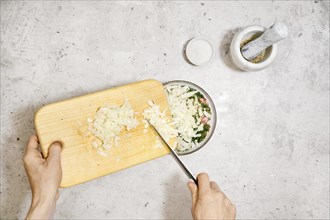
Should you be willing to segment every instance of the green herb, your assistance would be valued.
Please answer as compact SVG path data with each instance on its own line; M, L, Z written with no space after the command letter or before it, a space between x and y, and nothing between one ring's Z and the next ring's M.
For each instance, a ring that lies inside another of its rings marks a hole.
M197 91L195 89L189 87L188 92L190 92Z
M195 121L196 124L198 120L198 116L197 112L194 116L193 114L193 117Z
M193 142L197 143L195 142L199 143L203 141L206 137L209 130L210 130L210 126L209 124L205 124L203 127L203 130L196 133L202 135L199 137L195 137L191 140L193 140Z
M203 111L209 112L207 113L211 114L211 110L209 106L207 105L203 105L202 103Z
M209 131L210 129L210 125L209 124L205 124L203 128L204 128L205 131Z
M198 99L203 98L205 97L199 92L198 92L194 95L196 95Z

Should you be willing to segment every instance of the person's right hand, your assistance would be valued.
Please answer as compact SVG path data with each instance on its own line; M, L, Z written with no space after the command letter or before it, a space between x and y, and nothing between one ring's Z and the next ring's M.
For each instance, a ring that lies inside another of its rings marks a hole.
M220 189L216 183L212 181L210 182L207 173L202 173L197 176L198 184L198 188L194 182L189 182L188 185L191 192L192 198L192 215L195 220L204 219L235 219L236 215L236 208L226 196Z

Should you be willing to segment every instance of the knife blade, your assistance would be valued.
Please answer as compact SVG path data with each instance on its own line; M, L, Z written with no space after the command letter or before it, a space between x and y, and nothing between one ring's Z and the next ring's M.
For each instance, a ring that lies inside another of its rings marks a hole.
M159 136L162 141L169 149L171 153L171 154L175 160L187 176L188 178L193 180L198 187L198 182L196 177L194 176L183 162L179 157L175 151L173 149L167 142L155 127L151 124L149 120L147 120L149 124L153 129L158 136Z

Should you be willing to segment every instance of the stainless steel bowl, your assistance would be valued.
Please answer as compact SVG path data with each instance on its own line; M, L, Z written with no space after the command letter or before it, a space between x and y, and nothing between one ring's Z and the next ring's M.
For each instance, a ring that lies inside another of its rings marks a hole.
M215 130L216 125L217 121L217 115L214 103L213 102L213 101L206 91L197 85L193 83L187 81L179 80L173 80L175 81L171 81L164 83L164 86L171 85L184 85L196 90L203 94L203 95L206 99L210 107L211 111L211 119L209 123L210 127L211 126L209 131L207 134L207 135L203 141L194 147L189 150L185 151L176 151L178 155L186 155L195 152L205 146L207 143L211 138Z

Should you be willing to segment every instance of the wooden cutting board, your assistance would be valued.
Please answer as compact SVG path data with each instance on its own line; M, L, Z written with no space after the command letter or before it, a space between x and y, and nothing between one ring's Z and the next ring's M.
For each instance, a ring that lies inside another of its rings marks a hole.
M158 157L168 154L169 152L166 147L156 143L156 134L149 128L148 132L144 132L144 125L141 121L143 118L142 112L149 107L147 101L152 100L163 109L168 108L167 98L162 84L155 80L147 80L82 96L51 104L44 106L36 113L35 120L35 124L43 155L46 157L48 148L51 143L55 141L62 142L61 162L63 174L61 187L68 187L127 168ZM90 140L84 136L84 132L87 128L87 118L93 118L98 108L107 105L111 105L121 106L124 102L126 99L137 114L136 117L139 121L139 125L135 129L128 131L123 131L120 135L120 141L118 146L111 148L106 156L100 155L95 147L93 147ZM171 140L170 143L174 143L177 140ZM166 111L168 116L170 111Z

